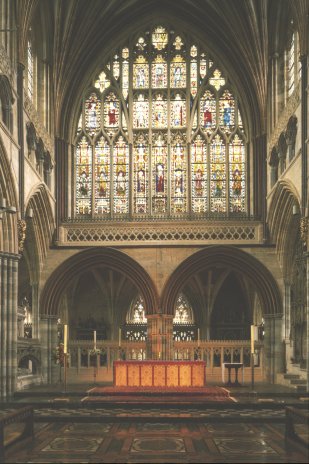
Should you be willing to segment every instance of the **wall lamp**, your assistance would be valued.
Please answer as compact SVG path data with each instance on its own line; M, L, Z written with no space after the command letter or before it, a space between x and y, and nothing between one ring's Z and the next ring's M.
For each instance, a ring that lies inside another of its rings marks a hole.
M0 199L0 220L2 219L3 213L15 214L17 212L16 207L11 205L7 205L7 202L5 198L1 198L3 199Z

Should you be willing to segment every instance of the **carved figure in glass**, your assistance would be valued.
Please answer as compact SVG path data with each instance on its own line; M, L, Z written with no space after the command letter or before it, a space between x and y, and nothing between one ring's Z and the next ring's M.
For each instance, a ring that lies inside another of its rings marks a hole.
M164 166L162 163L158 163L160 164L157 164L156 173L156 192L159 193L161 192L162 194L164 191Z

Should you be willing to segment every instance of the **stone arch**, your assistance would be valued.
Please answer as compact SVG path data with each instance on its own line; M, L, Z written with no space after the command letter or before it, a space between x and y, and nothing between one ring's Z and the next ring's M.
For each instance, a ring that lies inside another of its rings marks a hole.
M1 138L0 139L0 198L6 198L6 204L10 206L18 207L18 196L16 186L16 182L14 178L8 158ZM10 253L18 254L18 244L17 221L16 214L10 214L6 212L2 214L2 218L0 221L0 251L4 251Z
M182 262L170 277L162 293L161 304L162 312L168 314L172 314L177 296L189 277L198 272L220 265L241 273L245 272L248 279L253 282L258 292L265 315L282 315L282 301L280 292L278 286L271 273L260 261L249 254L235 247L219 246L211 246L197 252Z
M48 193L44 184L39 184L32 189L26 201L25 207L27 224L25 247L25 254L27 259L32 261L31 269L34 280L38 281L38 275L34 278L34 274L38 274L41 268L52 240L55 224L53 212Z
M57 315L59 312L59 308L62 296L65 290L74 280L85 272L97 266L103 266L119 272L125 275L137 288L144 300L146 314L156 313L158 308L158 296L153 282L145 270L131 258L125 254L112 248L93 248L90 250L85 250L78 253L61 264L51 275L42 291L40 304L41 312L48 315Z
M270 204L267 222L269 227L271 242L276 244L276 249L279 261L282 268L284 277L287 277L290 271L293 260L293 247L288 245L295 242L299 224L300 200L296 189L290 181L283 180L285 181L279 181L276 187Z
M6 75L0 74L0 100L1 112L2 120L9 130L11 130L13 126L12 111L12 106L14 102L14 98L9 80Z

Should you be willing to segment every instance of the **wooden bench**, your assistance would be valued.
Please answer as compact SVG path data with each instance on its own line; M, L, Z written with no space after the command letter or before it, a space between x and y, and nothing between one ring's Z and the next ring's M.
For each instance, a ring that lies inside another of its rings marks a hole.
M298 448L302 451L306 450L308 453L308 447L309 443L308 438L309 412L309 411L298 408L287 406L285 409L286 414L285 419L285 439L287 447L294 446ZM301 427L304 425L306 427Z
M28 438L34 439L34 425L33 408L30 406L26 406L7 413L0 416L0 462L5 462L5 453L14 445Z

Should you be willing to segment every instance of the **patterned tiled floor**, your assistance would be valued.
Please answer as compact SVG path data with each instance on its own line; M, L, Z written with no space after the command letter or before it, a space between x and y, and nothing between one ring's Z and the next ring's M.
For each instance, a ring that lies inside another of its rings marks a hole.
M185 420L173 423L163 422L158 421L152 423L140 420L118 423L81 423L76 422L41 424L36 426L36 436L34 444L7 457L5 462L28 463L176 463L284 463L308 462L308 456L294 449L290 450L285 449L284 434L284 424L263 424L246 422L230 423L186 422Z
M226 419L228 418L232 420L236 419L240 420L245 418L267 420L279 419L284 420L285 414L284 408L280 409L276 409L262 408L258 409L246 408L237 409L223 408L219 409L215 408L211 408L201 409L192 407L178 408L169 408L168 406L164 408L127 408L75 408L45 408L35 409L35 416L36 420L46 420L46 418L62 418L66 420L70 420L75 417L82 418L91 418L91 420L113 417L121 418L122 417L131 417L154 418L156 417L167 418L171 417L176 418L201 418Z

